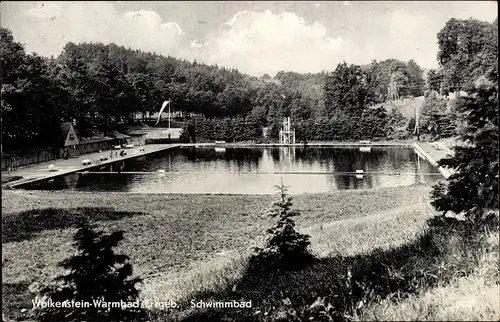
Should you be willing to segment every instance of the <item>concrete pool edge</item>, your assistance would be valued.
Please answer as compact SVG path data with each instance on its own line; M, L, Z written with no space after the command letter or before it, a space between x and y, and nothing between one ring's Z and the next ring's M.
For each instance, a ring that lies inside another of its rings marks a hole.
M178 146L183 147L218 147L241 148L248 148L271 147L401 147L410 148L413 146L413 142L396 142L385 141L381 142L371 142L367 143L353 142L308 142L307 144L301 143L290 144L268 143L198 143L179 143Z
M110 159L102 161L98 164L93 164L84 166L80 164L70 169L62 169L56 172L50 172L40 173L37 177L31 176L21 176L24 177L29 177L25 180L20 179L15 181L6 183L2 187L13 189L23 189L20 187L40 181L50 180L54 178L66 175L111 165L144 156L166 151L177 148L180 146L168 144L157 148L157 144L146 151L136 151L132 154L128 154L117 159ZM38 166L28 167L20 170L16 170L16 174L22 174L23 170L29 170ZM77 159L80 161L81 157ZM56 160L52 162L58 162Z
M443 167L439 166L438 162L439 160L440 159L436 160L433 158L427 153L424 150L416 141L413 145L415 151L419 154L435 167L436 167L441 174L447 179L452 175L452 171Z

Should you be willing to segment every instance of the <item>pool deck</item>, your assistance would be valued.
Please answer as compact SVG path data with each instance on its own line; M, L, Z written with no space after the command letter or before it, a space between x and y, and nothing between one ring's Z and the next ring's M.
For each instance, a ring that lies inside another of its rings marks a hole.
M179 147L179 144L152 144L143 146L136 146L132 148L123 149L127 154L124 156L114 156L115 152L120 152L117 150L113 150L113 158L110 158L110 150L82 155L68 159L59 159L23 167L15 170L2 172L2 175L12 177L18 176L23 178L12 181L2 185L9 188L14 188L20 185L41 180L45 180L59 176L81 171L85 171L94 168L112 164L126 160ZM86 159L91 160L92 164L84 166L81 161ZM109 159L96 163L100 158L100 156L108 158ZM53 165L53 169L58 171L49 171L49 165Z
M415 142L414 145L414 149L419 153L426 159L434 166L438 168L439 172L447 179L454 173L454 170L452 169L441 167L438 164L439 160L443 159L450 155L453 155L453 151L449 149L446 145L441 142Z

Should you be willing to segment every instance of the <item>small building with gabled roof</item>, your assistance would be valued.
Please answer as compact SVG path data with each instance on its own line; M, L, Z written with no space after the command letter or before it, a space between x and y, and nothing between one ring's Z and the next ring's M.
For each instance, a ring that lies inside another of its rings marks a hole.
M146 144L146 138L147 134L146 132L136 131L130 131L125 133L131 137L131 139L130 143L141 146Z
M61 128L63 139L64 137L64 142L63 146L65 147L70 146L74 146L79 144L79 139L73 124L72 124L68 122L61 124Z
M131 140L131 136L124 134L120 133L117 131L112 131L112 134L111 132L110 137L117 139L120 144L120 145L125 144L129 144Z

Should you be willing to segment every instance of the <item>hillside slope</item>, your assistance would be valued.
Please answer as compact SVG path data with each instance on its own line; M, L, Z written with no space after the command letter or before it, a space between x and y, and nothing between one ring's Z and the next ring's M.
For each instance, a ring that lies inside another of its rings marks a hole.
M415 111L417 108L421 108L424 101L424 97L422 96L408 99L403 99L392 101L387 101L383 103L377 104L371 107L372 108L385 107L388 112L395 108L399 110L403 115L404 117L409 118L415 116Z

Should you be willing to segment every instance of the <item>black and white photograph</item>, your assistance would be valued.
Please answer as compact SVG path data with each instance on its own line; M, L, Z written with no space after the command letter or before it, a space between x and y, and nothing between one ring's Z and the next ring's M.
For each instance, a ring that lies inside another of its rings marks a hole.
M1 1L0 6L2 265L2 322L241 321L259 322L400 321L500 321L498 34L498 2L492 1L312 1Z

